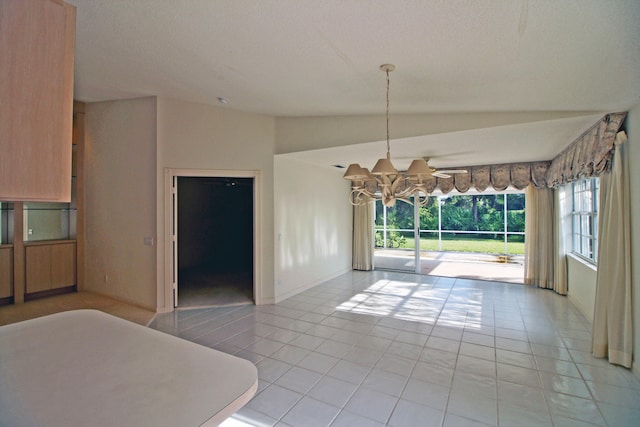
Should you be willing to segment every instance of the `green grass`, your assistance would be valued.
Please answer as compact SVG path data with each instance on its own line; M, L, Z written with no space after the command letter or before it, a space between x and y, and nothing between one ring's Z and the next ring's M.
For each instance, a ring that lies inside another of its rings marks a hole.
M454 240L442 239L442 251L459 252L502 254L504 253L504 241L485 239L469 239L457 238ZM420 249L428 251L439 251L438 239L430 239L422 238L420 241ZM508 253L515 255L524 255L524 242L508 242ZM415 246L414 238L406 237L406 242L401 248L413 249Z

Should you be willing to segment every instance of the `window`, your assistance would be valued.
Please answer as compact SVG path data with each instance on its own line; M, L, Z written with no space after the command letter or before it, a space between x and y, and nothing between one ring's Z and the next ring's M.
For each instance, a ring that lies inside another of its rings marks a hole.
M598 223L597 213L599 201L599 182L598 178L590 178L577 181L572 184L573 188L572 226L573 234L573 253L577 254L594 263L597 261L597 221Z

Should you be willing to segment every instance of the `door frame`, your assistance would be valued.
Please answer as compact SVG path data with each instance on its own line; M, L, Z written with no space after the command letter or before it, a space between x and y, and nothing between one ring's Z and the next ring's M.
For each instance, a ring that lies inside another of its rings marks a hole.
M165 266L164 282L165 307L171 311L176 309L176 303L178 286L177 201L177 177L242 178L253 178L253 298L255 304L260 304L262 300L262 275L261 236L262 227L261 220L261 202L260 197L262 185L260 171L252 170L187 169L179 168L165 168L164 174L165 200L165 234L164 250Z

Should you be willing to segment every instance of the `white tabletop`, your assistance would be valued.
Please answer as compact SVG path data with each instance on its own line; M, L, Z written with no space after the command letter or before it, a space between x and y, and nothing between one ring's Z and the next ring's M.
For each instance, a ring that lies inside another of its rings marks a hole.
M217 425L249 401L257 389L257 371L254 365L245 360L126 321L95 310L79 310L60 313L0 327L0 426L181 426Z

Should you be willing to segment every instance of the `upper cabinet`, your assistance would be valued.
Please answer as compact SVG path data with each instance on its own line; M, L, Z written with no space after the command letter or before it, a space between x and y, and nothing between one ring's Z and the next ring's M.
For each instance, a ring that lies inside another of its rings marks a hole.
M73 76L76 8L60 0L0 0L0 200L11 201L47 201L70 202L71 194L72 127L73 107Z

